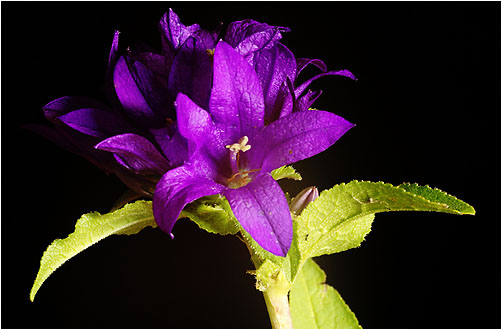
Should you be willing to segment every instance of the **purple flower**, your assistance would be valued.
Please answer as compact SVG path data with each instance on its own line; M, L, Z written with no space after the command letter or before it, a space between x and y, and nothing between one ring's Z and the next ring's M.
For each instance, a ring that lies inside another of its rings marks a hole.
M100 102L80 97L65 97L55 100L44 107L45 116L54 124L54 129L36 126L35 130L66 149L84 157L108 173L114 173L132 189L141 195L152 196L155 184L163 173L184 163L187 159L187 140L179 134L176 125L176 113L173 105L176 95L181 92L187 95L200 106L207 108L212 81L213 67L211 52L216 45L217 32L204 31L196 24L189 26L183 25L174 11L170 10L162 18L159 24L163 49L158 53L144 45L129 49L126 54L119 55L119 32L115 32L109 57L105 87L110 107ZM248 59L263 50L268 50L276 44L285 28L275 27L250 20L231 23L225 38L233 42ZM139 152L131 152L125 145L136 145ZM108 138L113 138L113 144L109 144Z
M133 190L142 195L152 196L155 185L162 174L187 160L187 141L179 133L176 127L176 113L173 105L177 94L181 92L191 97L198 105L207 108L212 81L212 56L210 52L216 45L218 31L212 32L203 30L196 24L189 26L183 25L174 11L170 10L162 18L159 24L162 43L162 52L156 52L144 45L128 50L126 54L119 55L119 32L115 32L109 56L105 89L111 107L101 102L82 97L64 97L51 102L44 107L44 115L55 127L31 126L31 128L62 147L87 159L108 173L114 173ZM227 38L242 50L246 49L248 57L261 50L274 46L283 29L248 20L231 23ZM123 146L134 144L140 152L132 152ZM113 137L113 148L108 141L99 142Z
M144 45L137 46L121 56L118 48L119 32L115 33L109 57L105 89L110 106L86 98L66 97L55 100L44 107L45 116L54 124L54 129L38 126L36 130L63 147L86 158L107 172L115 174L136 193L154 197L154 213L160 227L169 234L184 205L200 197L220 193L227 197L236 216L244 228L267 250L278 255L286 255L291 242L292 226L287 202L280 188L269 174L273 169L314 155L330 146L353 125L341 118L323 111L306 111L321 92L305 91L312 81L324 75L342 75L354 78L349 71L329 71L321 60L296 59L292 52L279 41L288 29L248 20L230 23L222 41L217 44L218 29L212 32L203 30L197 25L184 26L173 11L169 10L159 23L163 47L159 53ZM309 63L320 67L322 73L300 84L297 76Z
M184 165L166 172L157 184L153 204L155 218L160 228L170 233L181 211L186 204L206 195L223 194L228 200L235 216L246 231L266 250L276 255L285 256L290 246L292 238L292 221L287 201L280 187L269 173L274 169L312 156L324 150L334 143L354 125L344 119L331 113L322 111L303 111L286 115L266 126L265 121L265 103L262 85L256 73L245 58L223 40L217 44L214 54L214 74L208 112L199 106L185 94L179 93L176 100L176 108L179 132L188 140L189 159Z

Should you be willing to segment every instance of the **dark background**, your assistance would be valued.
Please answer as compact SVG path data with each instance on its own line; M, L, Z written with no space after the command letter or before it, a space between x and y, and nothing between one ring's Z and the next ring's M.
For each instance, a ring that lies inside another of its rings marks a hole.
M148 229L133 237L110 237L77 256L55 272L42 287L33 304L28 297L43 251L54 239L68 236L81 214L95 210L105 213L126 188L114 176L106 176L85 160L64 151L44 139L19 127L28 123L44 123L41 107L55 98L67 95L87 95L99 97L114 29L120 29L122 47L139 39L159 47L158 19L171 6L186 25L197 23L208 29L222 23L248 18L293 29L282 40L298 57L322 58L330 69L349 69L360 79L356 82L337 77L322 78L312 86L325 90L315 107L337 113L358 125L327 151L295 165L305 180L285 185L293 194L311 184L323 190L351 179L428 184L457 196L477 208L475 217L427 213L378 213L372 231L360 248L316 259L328 274L327 282L337 288L365 328L501 328L500 281L500 121L500 3L411 3L255 2L224 3L166 2L144 3L40 3L2 2L2 328L265 328L270 326L261 293L254 289L254 279L245 271L252 268L246 248L237 238L207 234L185 219L174 227L175 241L158 230Z

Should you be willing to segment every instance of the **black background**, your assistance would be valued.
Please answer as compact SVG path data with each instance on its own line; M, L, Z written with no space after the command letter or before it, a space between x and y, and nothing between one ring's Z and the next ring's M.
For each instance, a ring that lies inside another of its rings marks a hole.
M351 179L428 184L459 197L477 208L475 217L425 213L390 213L377 215L372 232L360 248L316 259L328 274L327 282L337 288L365 328L500 328L500 113L500 3L399 3L267 2L211 3L179 2L127 3L2 3L2 328L243 328L270 327L264 303L247 270L252 268L245 246L238 239L207 234L183 219L174 227L175 241L158 230L148 229L133 237L110 237L77 256L54 273L41 288L34 303L27 298L43 252L52 239L66 237L81 214L94 210L105 213L126 188L114 176L106 176L86 161L61 149L19 126L29 123L44 123L41 106L64 95L87 95L99 97L114 29L120 29L122 47L139 39L159 47L157 23L163 13L171 6L185 24L198 23L209 30L219 23L249 18L293 29L282 40L298 57L322 58L330 69L349 69L360 79L356 82L337 77L322 78L312 86L325 90L315 107L337 113L358 125L327 151L295 165L305 178L302 183L290 182L284 186L294 194L310 184L326 189Z

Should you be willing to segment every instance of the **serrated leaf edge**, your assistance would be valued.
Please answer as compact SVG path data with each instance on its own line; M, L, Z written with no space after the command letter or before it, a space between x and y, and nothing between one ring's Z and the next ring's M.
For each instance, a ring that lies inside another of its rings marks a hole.
M427 184L423 185L417 184L419 183L413 183L405 182L397 186L393 186L395 187L403 190L407 193L417 197L420 197L427 201L441 205L445 205L448 209L449 207L447 204L439 203L428 200L422 196L413 193L408 191L401 187L402 185L406 184L411 186L420 187L425 187L434 191L437 191L448 196L461 203L466 205L470 210L472 212L461 212L457 210L453 210L458 212L458 214L467 215L475 215L476 212L474 208L469 204L453 195L450 194L436 187L431 187Z
M319 197L329 192L338 187L342 186L346 186L350 184L357 183L379 184L396 189L398 189L407 194L412 196L423 200L429 203L440 206L443 208L448 210L455 214L463 214L470 215L475 213L464 213L454 209L450 208L447 204L435 202L425 198L425 197L407 191L399 186L395 186L389 183L386 183L382 181L375 182L369 181L365 181L353 180L347 183L341 183L336 185L329 189L322 191ZM436 190L455 199L456 200L467 205L473 210L475 209L470 205L454 196L447 193L437 188L432 188L426 185L419 185L415 183L416 186L421 187L427 187L430 189ZM310 208L314 207L314 203L310 203L302 212L299 216L301 217L305 211L310 209ZM366 215L374 213L388 212L391 210L381 210L383 211L359 213L362 215ZM393 209L392 212L397 211L410 211L410 209ZM436 212L431 210L421 210L417 209L417 211L422 212Z
M155 228L157 224L153 221L153 212L151 217L146 217L122 226L115 232L107 236L102 237L88 245L84 245L85 247L81 250L75 253L70 253L70 257L65 259L54 268L50 267L51 271L47 276L42 276L40 272L44 264L45 259L48 254L51 247L58 242L68 239L72 235L76 233L82 226L85 221L87 216L103 215L98 212L94 211L83 214L75 224L75 230L66 237L53 240L45 250L40 261L40 267L30 292L30 301L33 302L36 294L44 283L50 276L54 272L68 261L78 254L106 238L112 235L130 235L126 233L123 233L126 229L143 222L152 222L150 226ZM125 205L122 209L119 209L105 215L110 215L118 211L122 211L129 206L137 203L144 204L142 203L149 204L152 202L144 201L138 201L134 203ZM145 228L149 226L150 225L146 225Z

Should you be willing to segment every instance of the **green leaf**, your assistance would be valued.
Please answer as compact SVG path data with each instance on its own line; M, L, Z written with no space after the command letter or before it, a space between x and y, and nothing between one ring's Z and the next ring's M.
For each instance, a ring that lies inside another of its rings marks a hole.
M312 259L308 259L298 274L290 292L290 310L294 329L354 329L361 328L354 314L345 303L338 292L332 287L326 284L326 274Z
M340 252L360 245L364 238L370 231L374 213L390 211L431 211L458 214L474 214L474 209L469 205L437 189L406 184L396 187L389 184L353 181L346 184L341 184L321 193L320 197L315 201L307 206L297 220L297 236L302 262L316 256Z
M300 174L296 172L296 170L291 166L283 166L279 168L272 171L271 174L274 179L277 180L285 178L291 179L299 181L303 179L302 178Z
M278 257L264 250L253 240L251 236L241 229L242 235L254 257L254 262L259 272L260 265L267 261L272 263L281 270L288 281L293 284L297 274L306 260L313 257L340 252L360 246L371 229L375 213L390 211L432 211L456 214L474 214L474 209L469 205L458 199L439 190L424 186L406 184L396 187L389 184L353 181L347 184L341 184L321 193L320 197L308 205L299 216L292 214L293 224L293 241L286 257Z
M116 234L132 235L137 233L147 226L156 227L156 223L152 211L152 202L148 201L137 201L111 213L102 215L97 212L93 212L85 214L77 221L74 232L64 239L55 239L43 254L40 264L40 268L30 293L30 300L33 301L37 292L45 280L59 267L74 256L101 240L111 235Z
M240 226L235 218L228 202L225 198L219 195L211 195L199 199L187 205L180 214L180 218L186 217L192 220L201 228L211 233L225 235L238 233L240 229Z
M458 214L465 214L474 215L475 211L473 207L466 203L436 188L432 188L428 186L420 186L417 184L402 183L399 187L410 193L420 196L428 200L436 202L441 204L448 205L449 208L458 212Z

